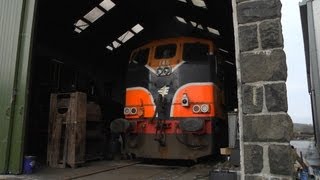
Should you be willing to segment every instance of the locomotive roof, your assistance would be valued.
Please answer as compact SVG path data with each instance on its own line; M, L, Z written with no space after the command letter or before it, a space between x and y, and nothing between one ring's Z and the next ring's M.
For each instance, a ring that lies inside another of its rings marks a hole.
M178 43L185 42L195 42L199 41L207 43L212 43L213 48L215 48L214 42L213 41L209 39L196 37L186 36L181 36L177 37L174 37L158 39L152 40L137 48L132 51L135 51L152 45L156 46L162 44L171 43L175 43L180 42Z

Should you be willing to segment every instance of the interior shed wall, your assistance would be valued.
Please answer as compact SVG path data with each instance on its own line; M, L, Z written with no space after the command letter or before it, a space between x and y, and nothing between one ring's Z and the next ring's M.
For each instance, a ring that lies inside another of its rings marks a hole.
M292 137L293 129L292 121L290 117L287 113L288 108L287 101L286 85L287 75L286 57L283 48L283 40L281 22L281 4L280 0L258 0L254 1L246 0L233 0L235 36L236 38L236 54L238 87L239 109L241 163L242 179L258 179L271 178L280 179L284 178L293 179L293 166L294 162L292 154L292 149L289 144Z
M102 67L96 66L90 61L83 61L79 63L73 54L66 54L58 49L46 48L46 50L43 49L43 44L36 45L35 51L32 62L32 67L30 91L30 111L27 119L26 130L26 137L25 154L37 156L37 162L46 164L48 136L48 116L50 108L50 99L51 93L68 93L78 91L86 93L88 105L92 102L99 105L101 109L101 122L97 123L87 123L88 131L97 130L93 134L98 134L103 127L103 132L108 131L108 125L111 120L121 117L123 110L121 99L119 93L123 96L122 92L118 90L122 81L115 82L110 80L108 76L112 76L110 66L106 65ZM101 154L106 151L107 142L97 141L105 137L104 134L99 134L99 138L95 139L88 137L87 145L88 143L86 154L92 154L92 148ZM120 70L112 75L117 77L121 72ZM96 124L96 128L92 127ZM89 132L87 135L90 136Z

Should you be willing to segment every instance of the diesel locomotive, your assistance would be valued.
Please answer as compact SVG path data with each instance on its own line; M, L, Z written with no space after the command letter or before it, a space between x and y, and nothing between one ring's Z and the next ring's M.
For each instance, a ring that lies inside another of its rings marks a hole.
M132 51L128 65L126 80L126 86L124 115L126 123L125 130L125 143L126 151L140 158L171 159L196 160L199 158L213 155L222 147L227 146L228 134L227 114L225 108L223 81L223 69L220 67L223 59L219 54L216 46L211 40L193 37L176 37L170 38L155 40L144 45Z

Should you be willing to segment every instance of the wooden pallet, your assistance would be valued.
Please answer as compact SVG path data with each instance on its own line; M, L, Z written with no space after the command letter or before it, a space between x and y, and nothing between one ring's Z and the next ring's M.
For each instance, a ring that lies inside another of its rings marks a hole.
M63 93L51 94L50 108L49 121L47 155L47 165L51 167L65 168L65 167L69 166L73 168L77 167L85 162L85 151L86 129L86 94L81 92L76 92L72 93Z

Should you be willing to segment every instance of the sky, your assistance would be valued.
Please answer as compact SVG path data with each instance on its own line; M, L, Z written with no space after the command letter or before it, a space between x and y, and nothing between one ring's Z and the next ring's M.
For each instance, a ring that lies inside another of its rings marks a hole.
M282 11L281 9L282 16L281 21L282 25L282 29L284 41L284 50L286 54L286 58L288 71L287 85L288 107L288 113L293 121L295 123L299 123L312 124L312 117L310 97L308 90L306 71L305 57L301 23L300 16L299 3L303 0L281 0L282 6Z

